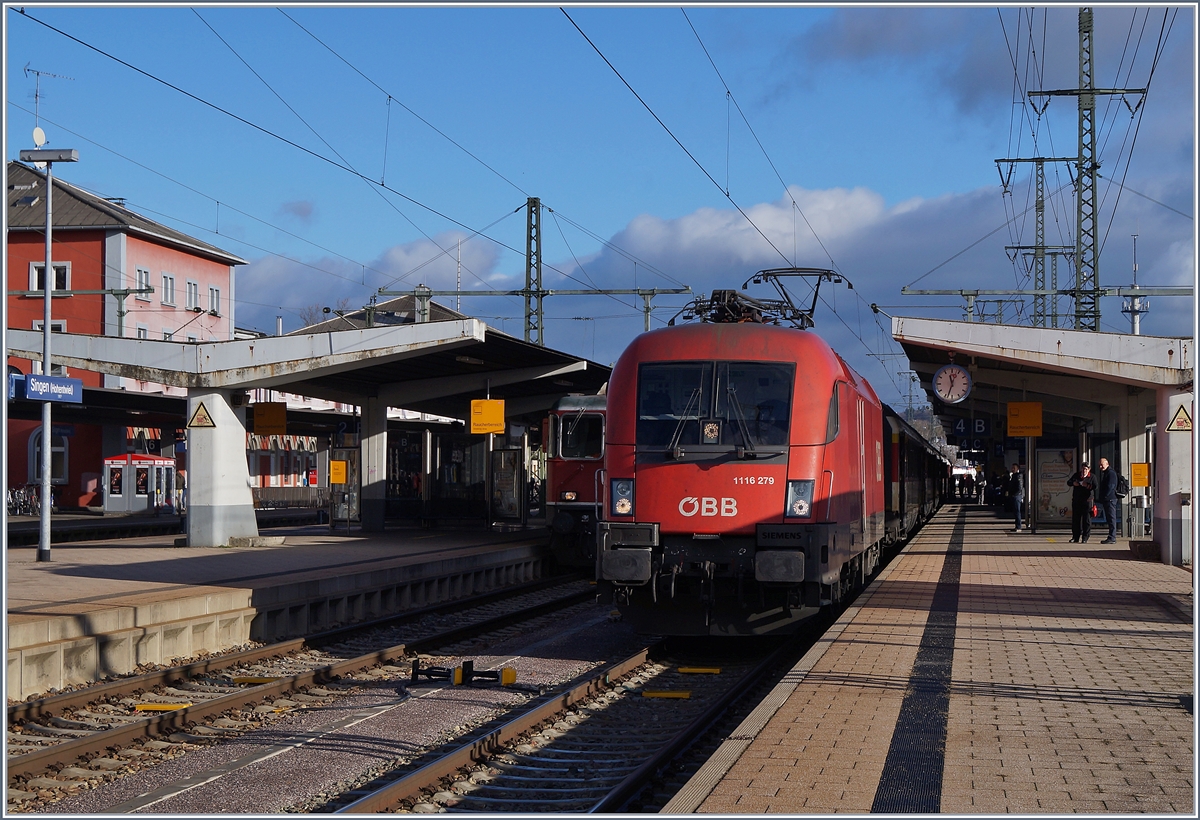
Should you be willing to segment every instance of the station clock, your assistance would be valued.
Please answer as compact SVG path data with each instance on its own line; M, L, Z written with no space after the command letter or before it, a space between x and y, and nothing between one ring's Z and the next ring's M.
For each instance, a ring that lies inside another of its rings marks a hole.
M956 404L961 402L969 396L972 388L972 381L969 373L964 367L952 363L941 367L933 376L933 389L938 398L948 404Z

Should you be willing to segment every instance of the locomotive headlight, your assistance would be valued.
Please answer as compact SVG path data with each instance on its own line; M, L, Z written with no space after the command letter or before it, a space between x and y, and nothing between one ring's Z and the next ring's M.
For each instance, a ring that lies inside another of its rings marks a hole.
M633 497L634 489L634 481L630 479L614 479L611 483L611 513L616 516L632 516L634 511Z
M560 500L565 501L575 501L577 497L577 493L573 491L564 491L560 493Z
M787 491L784 518L811 518L814 487L814 480L788 480L787 485Z

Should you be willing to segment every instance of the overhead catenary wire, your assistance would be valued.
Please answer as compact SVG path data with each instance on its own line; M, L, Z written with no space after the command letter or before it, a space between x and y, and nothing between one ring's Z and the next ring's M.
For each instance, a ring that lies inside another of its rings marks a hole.
M590 46L671 138L713 184L728 200L742 216L781 258L786 264L792 264L786 256L731 197L711 174L695 157L638 93L604 54L571 17L567 11L560 7L563 14Z
M684 17L726 91L728 100L731 100L763 154L779 182L784 187L784 191L829 260L832 268L839 271L839 267L793 196L789 187L782 177L775 164L745 115L695 27L687 14L685 9L681 8ZM796 260L792 259L792 264L796 264Z
M264 134L280 141L302 152L362 179L402 198L442 219L484 238L516 254L524 254L521 250L472 228L456 219L389 186L377 183L351 167L340 163L217 105L185 90L132 64L30 15L22 9L18 9L23 16L85 47L181 94L203 105L228 116ZM542 264L544 268L548 268L573 281L584 283L551 265ZM635 305L617 299L632 310L637 310Z

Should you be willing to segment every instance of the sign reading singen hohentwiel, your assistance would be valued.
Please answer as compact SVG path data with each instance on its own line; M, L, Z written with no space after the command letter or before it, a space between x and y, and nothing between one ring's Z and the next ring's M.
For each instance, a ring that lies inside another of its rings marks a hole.
M30 400L75 403L82 403L82 380L73 378L63 377L45 376L30 374L24 378L24 398Z

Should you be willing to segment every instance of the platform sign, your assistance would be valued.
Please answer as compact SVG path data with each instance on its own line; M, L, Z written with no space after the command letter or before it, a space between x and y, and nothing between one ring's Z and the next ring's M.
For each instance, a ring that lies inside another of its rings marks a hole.
M253 422L255 435L286 435L286 404L281 402L256 402L253 406Z
M471 415L470 434L501 433L505 431L504 400L471 400Z
M991 436L990 418L986 417L978 417L973 419L967 418L960 418L955 421L952 429L954 434L961 437L974 438L987 438Z
M1042 402L1008 402L1007 407L1007 435L1013 437L1040 437L1042 433Z
M347 483L347 461L343 460L330 460L330 485L336 484L343 485Z
M64 377L44 376L33 374L25 376L25 398L33 400L72 403L82 403L82 381L79 379Z
M1150 487L1150 467L1149 463L1130 463L1130 476L1129 478L1131 487Z

